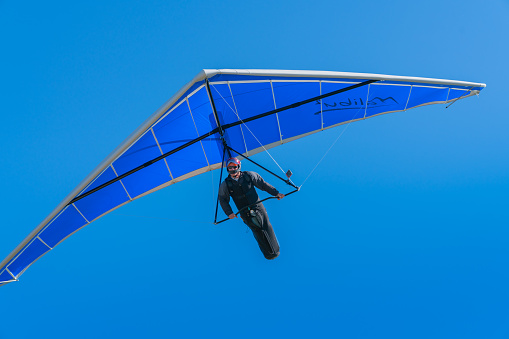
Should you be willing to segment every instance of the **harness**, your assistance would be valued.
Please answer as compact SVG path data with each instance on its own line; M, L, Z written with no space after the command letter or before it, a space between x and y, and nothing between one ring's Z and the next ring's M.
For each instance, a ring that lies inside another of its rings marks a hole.
M259 201L259 197L253 184L251 176L245 172L241 172L241 175L238 181L234 181L231 177L226 177L225 181L227 185L229 193L234 202L236 206L239 210L244 207L255 203Z

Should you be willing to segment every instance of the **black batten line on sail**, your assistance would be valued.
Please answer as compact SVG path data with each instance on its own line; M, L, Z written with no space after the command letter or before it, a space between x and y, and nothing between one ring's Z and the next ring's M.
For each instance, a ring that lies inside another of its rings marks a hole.
M321 95L305 100L298 102L264 113L248 118L242 120L237 122L223 125L223 129L229 128L261 118L274 114L278 113L285 110L298 107L305 104L309 103L337 94L358 88L363 86L368 85L374 82L381 81L379 80L369 80L341 89Z
M113 179L102 184L91 190L76 197L68 203L68 205L72 204L77 201L95 192L116 182L126 177L167 157L200 141L218 132L217 128L212 131L198 138L194 139L179 147L175 149L153 159L125 173Z
M182 145L147 162L121 175L98 186L91 190L73 198L67 205L70 205L89 195L122 179L171 155L196 143L217 133L221 135L223 143L225 138L221 134L227 129L233 127L274 114L318 100L337 94L358 88L378 81L380 80L368 80L342 89L341 89L305 100L273 110L248 118L230 124L220 125L215 106L212 99L211 100L218 124L218 127L207 133ZM206 83L208 87L208 79Z

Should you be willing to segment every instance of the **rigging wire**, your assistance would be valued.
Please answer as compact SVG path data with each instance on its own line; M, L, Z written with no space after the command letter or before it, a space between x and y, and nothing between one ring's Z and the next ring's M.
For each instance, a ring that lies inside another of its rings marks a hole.
M316 164L299 187L299 188L303 188L302 187L313 173L320 164L328 154L329 152L334 146L348 128L351 122L352 121L350 121L334 141L321 158Z
M356 118L358 113L363 109L367 109L367 103L369 100L369 88L368 90L368 96L366 102L366 107L360 107L356 112L351 120L347 123L345 127L338 136L329 147L321 158L310 172L302 183L299 187L300 189L304 185L309 178L314 172L327 155L337 142L343 135L350 125Z
M272 156L265 147L259 140L246 124L240 117L236 110L231 107L230 105L222 95L213 84L210 84L221 97L223 100L237 117L241 122L253 136L260 145L269 156L284 174L285 172L282 168ZM232 99L233 101L233 96Z
M356 118L358 114L361 110L366 110L367 106L367 102L369 101L369 88L368 91L368 97L366 102L366 106L358 108L352 119L346 124L346 126L340 133L325 152L321 158L316 164L299 187L300 189L315 171L331 150L343 135L346 131L350 125ZM228 102L213 84L211 85L214 89L221 97L230 109L253 136L260 145L269 156L279 168L284 174L285 172L268 151L251 130L247 125L240 117L236 110L232 108Z

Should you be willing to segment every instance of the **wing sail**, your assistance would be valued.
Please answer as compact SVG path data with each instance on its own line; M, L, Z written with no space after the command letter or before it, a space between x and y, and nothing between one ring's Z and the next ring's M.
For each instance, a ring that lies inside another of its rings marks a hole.
M477 94L484 88L485 84L436 79L353 73L304 71L244 70L203 70L148 119L115 150L79 185L52 212L0 265L0 286L16 280L33 263L68 237L91 222L133 200L193 176L219 168L223 151L219 131L221 125L228 145L248 156L319 131L354 121L431 104L448 103Z

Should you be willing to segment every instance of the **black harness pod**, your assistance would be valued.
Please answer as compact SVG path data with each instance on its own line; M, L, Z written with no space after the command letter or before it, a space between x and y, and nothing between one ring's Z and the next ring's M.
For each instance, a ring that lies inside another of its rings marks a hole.
M242 172L238 181L234 180L230 177L225 178L230 196L233 200L238 210L250 205L253 205L241 212L240 215L245 224L249 227L258 243L259 247L266 259L275 259L279 254L279 245L271 224L270 224L267 213L262 203L256 203L260 200L254 186L253 181L249 174Z

